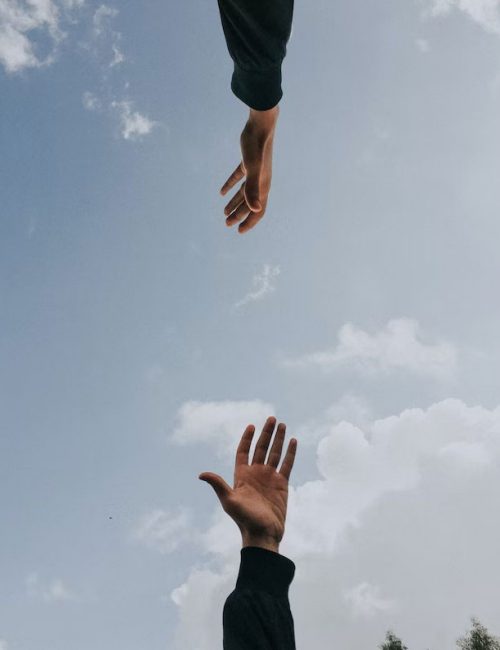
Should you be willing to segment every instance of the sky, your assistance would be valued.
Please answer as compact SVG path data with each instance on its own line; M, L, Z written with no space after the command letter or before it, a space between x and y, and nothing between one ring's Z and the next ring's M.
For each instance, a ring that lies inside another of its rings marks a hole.
M500 505L500 307L497 296L500 195L500 0L296 1L293 31L283 69L284 93L275 140L273 184L267 214L257 228L243 236L225 226L220 187L239 161L239 138L248 110L230 92L231 67L215 2L95 2L91 0L0 0L0 513L0 650L181 650L219 650L222 646L222 605L235 585L241 544L236 526L222 511L210 487L196 478L201 471L214 471L231 480L235 448L245 426L275 414L300 443L291 479L286 533L280 551L297 565L290 596L298 648L361 650L376 648L391 627L411 650L451 650L473 616L500 635L499 509Z

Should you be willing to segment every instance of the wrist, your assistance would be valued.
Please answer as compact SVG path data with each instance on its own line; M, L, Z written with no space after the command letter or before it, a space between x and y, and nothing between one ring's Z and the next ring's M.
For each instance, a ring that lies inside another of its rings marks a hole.
M275 128L279 114L279 106L277 105L271 109L263 111L256 110L251 108L250 111L247 126L251 128L263 133L272 133Z
M262 548L268 550L279 553L279 541L269 536L253 536L243 533L242 534L242 548L249 546Z

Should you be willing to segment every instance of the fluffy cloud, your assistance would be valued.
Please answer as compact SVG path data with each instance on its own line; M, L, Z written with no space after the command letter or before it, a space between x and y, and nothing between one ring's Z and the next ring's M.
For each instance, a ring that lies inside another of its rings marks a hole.
M35 67L50 63L53 55L53 47L43 54L39 53L37 45L36 35L41 34L48 37L53 46L63 37L60 27L60 13L59 6L51 0L31 0L24 2L17 0L0 0L0 62L8 73L14 73L26 68Z
M421 375L431 376L437 379L451 378L455 370L457 354L454 346L447 342L428 343L424 341L417 321L406 318L390 320L384 328L375 334L371 334L348 323L339 330L337 345L335 349L312 353L297 359L285 361L285 365L291 367L302 367L313 366L329 370L345 367L349 367L368 374L398 370L406 370Z
M192 512L184 508L180 508L177 512L160 509L155 509L143 516L134 534L135 539L139 542L150 548L155 549L164 554L171 553L192 540L196 536L192 522Z
M475 22L488 32L493 33L500 34L500 0L431 0L429 5L429 11L432 16L441 16L447 14L454 9L461 11L471 18Z
M251 302L254 302L263 299L267 294L272 293L275 289L273 281L280 273L280 266L270 266L269 264L265 264L261 272L255 275L254 276L252 281L253 289L246 294L243 298L234 305L235 308L239 308Z
M394 628L409 647L455 650L455 640L474 614L494 630L500 616L500 568L497 557L500 540L500 526L495 513L500 509L500 408L469 407L457 399L448 399L424 409L408 409L399 414L371 422L363 428L348 422L334 422L317 444L318 479L291 487L286 535L280 551L295 561L297 570L290 594L298 647L313 647L319 650L342 647L360 650L378 646L388 628ZM221 625L213 626L213 620L220 621L224 599L234 587L239 559L239 539L235 524L218 508L210 528L199 538L200 550L207 554L211 564L197 563L183 584L171 594L179 612L176 647L196 647L200 650L215 650L221 646Z
M176 426L170 438L173 444L184 445L196 443L209 443L214 447L218 457L233 461L235 453L235 445L239 440L246 426L251 423L257 426L263 423L268 416L274 415L274 407L268 403L258 400L253 401L187 402L179 409Z
M112 101L111 108L115 110L118 114L121 126L121 132L124 139L129 140L137 140L149 134L157 124L146 116L132 109L132 102L125 100L121 101Z

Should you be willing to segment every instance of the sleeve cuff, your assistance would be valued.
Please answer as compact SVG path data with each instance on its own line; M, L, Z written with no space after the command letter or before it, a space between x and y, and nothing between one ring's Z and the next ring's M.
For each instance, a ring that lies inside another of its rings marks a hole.
M279 597L287 596L289 587L295 574L295 564L288 558L278 553L258 547L247 546L241 549L241 561L236 586L237 590L248 588L264 591Z
M235 63L232 78L231 87L233 92L237 97L251 108L258 110L269 110L278 104L283 94L281 86L282 79L281 66L279 67L264 71L253 71L245 70Z

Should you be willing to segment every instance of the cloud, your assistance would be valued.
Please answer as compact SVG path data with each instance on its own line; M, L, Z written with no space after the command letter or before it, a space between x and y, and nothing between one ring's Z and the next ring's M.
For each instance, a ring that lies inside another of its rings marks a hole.
M57 578L45 584L41 582L37 573L31 573L26 580L26 585L28 596L40 599L46 603L63 602L74 600L76 598L75 594L71 592L61 579Z
M85 109L89 111L99 111L102 107L101 101L96 95L89 91L85 91L82 97L82 102Z
M144 515L140 521L134 533L134 538L145 546L149 548L157 550L163 554L169 554L196 538L196 534L192 522L192 515L191 511L182 507L175 511L168 511L161 509L155 509Z
M0 639L0 650L8 650L8 646L7 641L3 640L5 639Z
M251 302L254 302L262 299L267 295L275 291L275 287L273 281L280 273L280 267L267 264L265 264L261 272L254 275L252 282L253 289L245 295L245 297L233 305L235 308L239 308Z
M430 52L430 46L429 42L425 39L421 38L417 38L415 41L416 46L419 51L423 54Z
M394 609L394 601L380 597L380 589L377 587L364 582L344 592L344 600L351 605L353 617L358 617L365 618L374 616L378 612Z
M442 650L455 650L455 639L473 613L492 628L500 619L500 568L497 558L500 541L500 525L495 514L500 509L500 407L492 409L467 405L456 399L448 399L424 409L407 409L398 414L371 422L362 429L350 422L334 423L317 444L317 479L291 486L286 533L280 551L296 563L296 575L290 594L298 647L313 647L317 650L344 647L360 650L377 647L390 627L395 629L409 647L438 647ZM200 650L215 650L221 646L221 625L213 626L213 620L220 621L223 602L234 586L238 569L240 540L234 523L217 507L211 526L199 537L200 551L208 556L207 562L198 559L183 583L171 594L179 613L175 648L196 647Z
M118 16L119 12L117 8L102 4L95 10L92 21L93 27L92 32L97 55L102 59L106 59L104 67L112 68L124 62L126 58L120 46L123 34L112 27L112 21Z
M291 367L318 367L328 371L347 367L367 374L384 373L397 370L404 370L420 375L429 376L439 379L448 379L452 377L456 368L457 354L454 346L447 342L428 343L423 341L418 322L412 319L403 318L390 320L384 328L373 335L348 323L341 327L338 333L338 343L335 349L311 353L299 358L285 361L284 365Z
M0 62L8 73L15 73L27 68L39 67L51 63L53 59L55 47L63 37L63 33L60 27L60 7L51 0L31 0L25 3L18 0L0 0ZM45 53L40 52L41 48L39 44L43 38L48 38L50 45Z
M449 14L454 9L462 12L488 32L498 34L500 34L500 0L431 0L427 4L428 9L427 13L432 16L441 16Z
M274 407L270 404L257 399L252 401L187 402L178 410L176 426L170 438L171 443L183 446L193 444L206 443L213 446L218 457L233 461L235 452L235 444L239 441L244 430L248 424L262 425L267 417L274 415Z
M150 133L156 125L156 123L137 111L132 110L132 102L125 100L121 101L112 101L111 106L118 114L121 126L121 133L124 139L129 140L137 140Z

